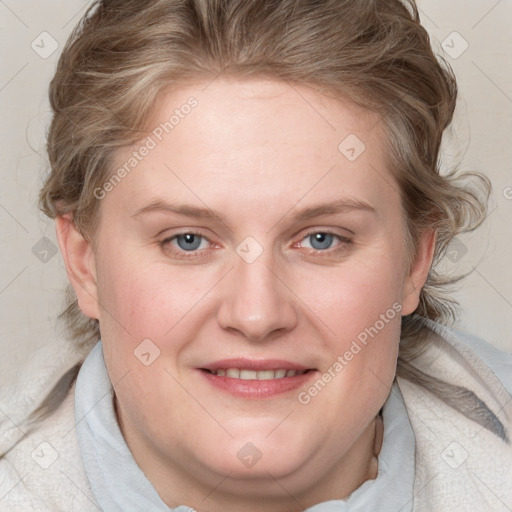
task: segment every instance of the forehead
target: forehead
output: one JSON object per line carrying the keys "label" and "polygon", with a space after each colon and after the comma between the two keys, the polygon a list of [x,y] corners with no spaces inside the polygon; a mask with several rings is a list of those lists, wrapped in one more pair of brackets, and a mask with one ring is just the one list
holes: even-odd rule
{"label": "forehead", "polygon": [[[310,87],[264,79],[239,80],[219,78],[210,83],[199,83],[180,88],[161,96],[156,103],[148,128],[148,136],[139,143],[116,154],[114,169],[119,168],[135,158],[133,169],[113,193],[127,207],[140,203],[144,196],[168,196],[213,202],[225,209],[231,204],[238,209],[258,205],[262,208],[293,207],[298,201],[309,200],[315,204],[322,200],[336,200],[340,195],[369,202],[396,199],[398,190],[391,174],[387,168],[382,124],[378,115],[346,101],[323,95]],[[144,145],[150,149],[140,157]]]}
{"label": "forehead", "polygon": [[[251,79],[219,78],[210,83],[202,83],[182,88],[163,95],[157,101],[148,127],[158,139],[161,127],[164,132],[162,136],[176,141],[193,143],[192,139],[185,141],[193,132],[203,146],[207,145],[209,154],[222,152],[225,146],[253,151],[266,147],[293,146],[303,145],[303,152],[307,154],[319,149],[323,152],[338,154],[340,142],[348,135],[357,135],[370,144],[379,143],[382,128],[378,114],[362,108],[345,99],[328,96],[308,86],[266,79]],[[192,98],[196,105],[192,110],[187,107]]]}

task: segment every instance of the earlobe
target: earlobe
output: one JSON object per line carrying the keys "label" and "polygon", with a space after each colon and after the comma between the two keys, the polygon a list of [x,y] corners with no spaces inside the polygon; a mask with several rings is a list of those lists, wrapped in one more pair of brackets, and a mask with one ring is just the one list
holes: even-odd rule
{"label": "earlobe", "polygon": [[402,306],[402,315],[407,315],[413,313],[416,309],[419,303],[420,293],[426,281],[432,264],[434,253],[436,238],[436,233],[434,229],[428,229],[423,232],[417,247],[415,256],[404,283]]}
{"label": "earlobe", "polygon": [[71,213],[56,217],[56,232],[59,245],[64,261],[70,282],[77,296],[80,309],[83,313],[91,318],[99,319],[99,314],[97,280],[94,255],[91,244],[82,235],[75,226]]}

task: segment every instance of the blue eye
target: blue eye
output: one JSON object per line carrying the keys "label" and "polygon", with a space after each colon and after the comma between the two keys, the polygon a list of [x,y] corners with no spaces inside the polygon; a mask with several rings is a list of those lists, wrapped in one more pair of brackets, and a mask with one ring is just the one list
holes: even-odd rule
{"label": "blue eye", "polygon": [[[343,246],[350,245],[350,240],[340,235],[323,231],[314,231],[302,238],[302,244],[306,243],[305,247],[316,251],[325,252],[329,249],[334,249],[338,248],[342,250]],[[333,243],[336,241],[337,239],[337,243]]]}
{"label": "blue eye", "polygon": [[213,249],[214,245],[204,236],[198,233],[190,232],[183,232],[164,239],[158,242],[158,244],[165,254],[178,259],[199,259],[207,257],[209,251],[206,249]]}
{"label": "blue eye", "polygon": [[335,237],[333,234],[321,232],[317,232],[309,235],[304,240],[308,240],[312,248],[316,250],[322,250],[329,249],[332,245]]}
{"label": "blue eye", "polygon": [[181,234],[174,237],[177,243],[180,248],[186,251],[193,251],[199,248],[203,239],[203,237],[199,235],[191,233],[184,233],[186,234]]}

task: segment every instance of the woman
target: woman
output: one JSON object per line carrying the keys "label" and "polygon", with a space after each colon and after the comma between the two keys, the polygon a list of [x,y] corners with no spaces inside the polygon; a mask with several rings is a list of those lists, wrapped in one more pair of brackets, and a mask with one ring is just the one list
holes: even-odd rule
{"label": "woman", "polygon": [[475,175],[473,184],[439,173],[438,158],[442,134],[451,119],[457,94],[453,74],[436,60],[413,3],[333,1],[152,0],[94,3],[66,45],[49,92],[54,114],[47,141],[52,170],[41,193],[41,208],[56,221],[58,239],[73,290],[65,317],[74,341],[88,354],[83,364],[71,369],[17,433],[9,432],[3,459],[2,510],[170,510],[224,511],[453,510],[505,510],[512,505],[511,396],[511,358],[487,344],[444,327],[453,311],[442,291],[447,281],[434,270],[454,235],[476,228],[484,217],[489,181]]}

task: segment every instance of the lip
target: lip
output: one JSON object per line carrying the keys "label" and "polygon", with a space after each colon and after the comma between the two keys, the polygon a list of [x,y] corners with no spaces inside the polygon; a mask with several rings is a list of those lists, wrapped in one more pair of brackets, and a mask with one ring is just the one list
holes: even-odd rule
{"label": "lip", "polygon": [[284,360],[272,359],[259,359],[236,358],[234,359],[229,359],[221,360],[201,366],[200,369],[204,369],[212,371],[215,371],[219,369],[238,368],[242,368],[256,371],[273,370],[281,369],[302,371],[309,370],[313,370],[313,368],[296,363]]}
{"label": "lip", "polygon": [[[296,363],[283,360],[271,359],[259,360],[238,358],[221,360],[203,366],[197,369],[198,373],[212,386],[224,392],[236,397],[248,399],[262,399],[275,397],[289,393],[308,384],[308,382],[318,374],[318,370]],[[291,377],[286,377],[268,380],[245,380],[216,375],[209,372],[228,368],[240,368],[258,371],[283,369],[290,370],[305,371],[305,373]]]}

